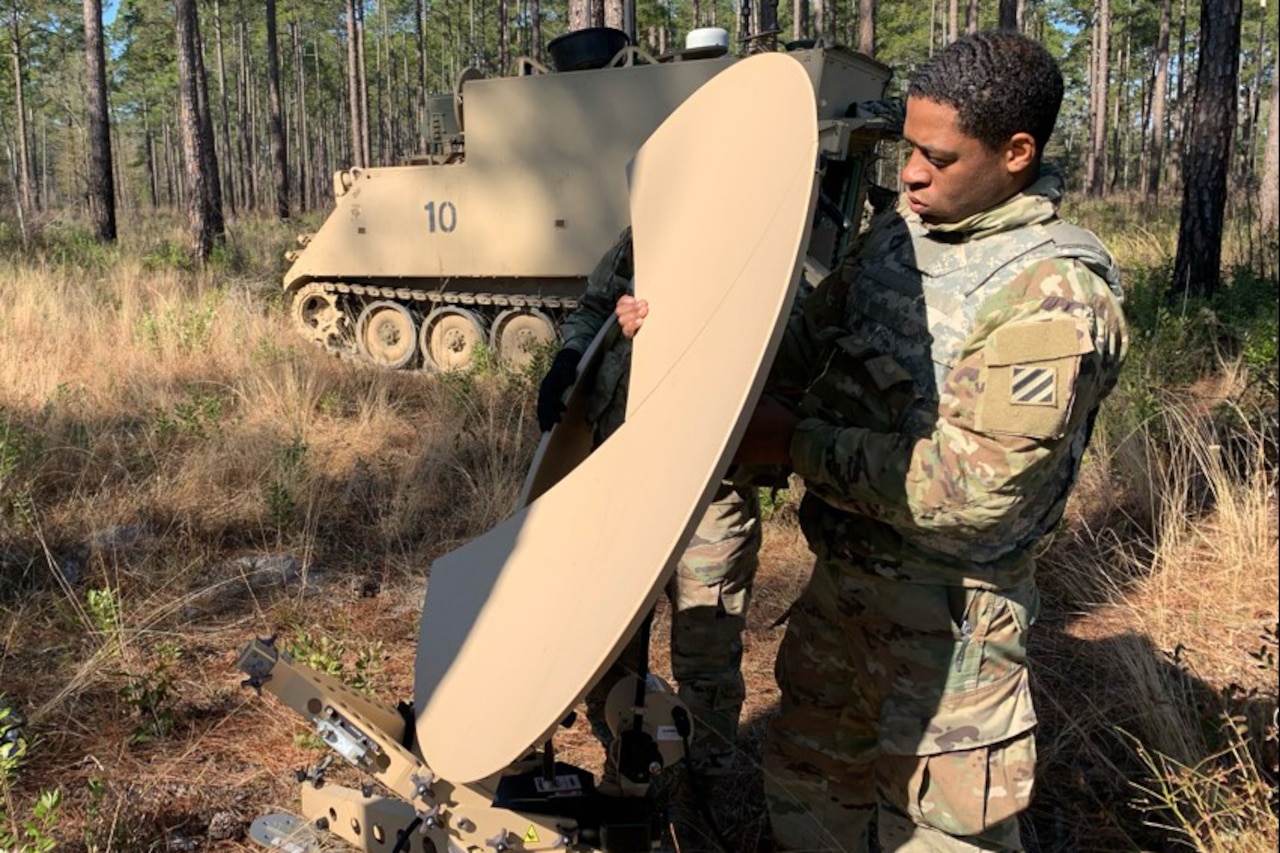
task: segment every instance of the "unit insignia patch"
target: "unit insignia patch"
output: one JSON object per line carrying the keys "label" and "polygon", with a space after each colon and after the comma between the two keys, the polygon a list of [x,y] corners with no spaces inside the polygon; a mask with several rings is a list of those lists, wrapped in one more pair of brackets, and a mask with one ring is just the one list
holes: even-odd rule
{"label": "unit insignia patch", "polygon": [[1057,369],[1052,366],[1031,366],[1015,365],[1012,369],[1010,401],[1016,405],[1026,405],[1055,407],[1057,403]]}

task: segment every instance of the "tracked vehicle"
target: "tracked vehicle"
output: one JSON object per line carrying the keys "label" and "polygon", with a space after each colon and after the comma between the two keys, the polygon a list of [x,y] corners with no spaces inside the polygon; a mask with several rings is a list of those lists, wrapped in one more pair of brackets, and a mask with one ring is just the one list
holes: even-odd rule
{"label": "tracked vehicle", "polygon": [[[628,224],[627,164],[647,137],[697,88],[739,59],[727,53],[727,40],[655,57],[634,46],[623,31],[599,28],[567,34],[550,43],[551,67],[522,57],[518,76],[488,79],[472,69],[461,74],[455,92],[430,99],[428,151],[402,166],[345,169],[334,175],[335,208],[316,234],[302,236],[283,283],[296,327],[309,341],[386,369],[457,370],[471,365],[483,343],[504,363],[521,367],[556,337],[558,322],[575,307],[590,270]],[[823,174],[820,201],[809,253],[813,270],[831,265],[860,215],[866,187],[865,173],[887,121],[864,106],[884,98],[890,69],[858,53],[818,43],[789,51],[807,70],[816,94]],[[725,126],[719,144],[734,147],[737,128]],[[752,174],[725,174],[724,181],[752,181]]]}

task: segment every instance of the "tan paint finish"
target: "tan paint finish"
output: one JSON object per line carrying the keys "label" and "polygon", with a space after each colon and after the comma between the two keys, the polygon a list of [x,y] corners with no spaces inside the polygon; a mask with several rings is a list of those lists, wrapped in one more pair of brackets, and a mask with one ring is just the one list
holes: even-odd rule
{"label": "tan paint finish", "polygon": [[[399,799],[371,795],[327,782],[318,788],[309,782],[301,783],[301,813],[309,820],[326,819],[329,830],[369,853],[387,853],[395,849],[395,830],[406,825],[416,814],[433,813],[438,823],[423,836],[416,836],[409,849],[417,853],[432,849],[444,851],[451,835],[467,850],[479,850],[484,841],[500,837],[523,844],[514,850],[543,851],[563,849],[562,834],[572,835],[576,825],[570,818],[518,813],[492,806],[499,781],[496,775],[464,786],[437,777],[419,758],[400,744],[405,724],[397,711],[357,693],[331,676],[295,662],[268,642],[253,640],[242,651],[236,665],[263,689],[312,723],[339,723],[363,739],[367,758],[361,778],[377,780]],[[509,768],[515,772],[527,772],[537,765]],[[424,838],[435,844],[435,848],[425,847]]]}
{"label": "tan paint finish", "polygon": [[[740,60],[726,57],[530,76],[472,80],[465,85],[465,160],[459,163],[365,168],[338,175],[351,186],[337,195],[335,208],[283,278],[286,290],[310,281],[436,281],[457,290],[460,279],[575,279],[572,293],[629,221],[625,167],[654,129],[700,85]],[[840,120],[851,102],[882,98],[891,72],[883,65],[841,49],[813,49],[787,53],[803,66],[818,99],[815,113],[820,120]],[[744,129],[735,116],[725,116],[725,124],[707,131],[729,160]],[[432,232],[427,204],[434,204],[435,228]],[[487,285],[473,281],[463,289],[484,290]]]}
{"label": "tan paint finish", "polygon": [[[727,59],[470,81],[466,86],[466,161],[450,165],[365,168],[286,276],[285,285],[318,278],[583,277],[626,225],[627,197],[625,167],[640,145],[688,95],[735,60]],[[425,204],[435,203],[436,227],[432,232]]]}
{"label": "tan paint finish", "polygon": [[[304,783],[300,789],[300,813],[310,821],[325,819],[328,830],[366,853],[394,853],[398,840],[398,831],[410,825],[415,817],[415,808],[403,800],[375,795],[366,797],[360,791],[333,784],[326,784],[319,788]],[[428,850],[444,851],[448,849],[448,835],[438,828],[421,835],[415,829],[415,837],[401,847],[401,853],[421,853]],[[434,848],[427,847],[425,841],[430,841]]]}
{"label": "tan paint finish", "polygon": [[358,729],[375,746],[367,751],[370,762],[363,770],[406,801],[414,799],[418,778],[425,777],[430,771],[418,758],[401,745],[404,728],[403,721],[394,709],[360,694],[326,673],[299,665],[269,643],[256,639],[243,648],[237,663],[239,670],[261,679],[262,687],[309,721],[336,718]]}
{"label": "tan paint finish", "polygon": [[[643,377],[627,423],[551,490],[490,532],[433,563],[420,629],[415,690],[417,743],[431,768],[455,784],[481,779],[501,770],[551,733],[619,649],[654,600],[726,467],[763,382],[762,367],[773,355],[798,278],[813,207],[817,145],[813,87],[803,66],[784,54],[767,54],[740,61],[701,89],[643,146],[632,173],[632,219],[636,236],[637,290],[655,306],[633,358],[633,376]],[[766,174],[750,194],[726,193],[727,183],[757,170]],[[731,127],[733,145],[720,145]]]}

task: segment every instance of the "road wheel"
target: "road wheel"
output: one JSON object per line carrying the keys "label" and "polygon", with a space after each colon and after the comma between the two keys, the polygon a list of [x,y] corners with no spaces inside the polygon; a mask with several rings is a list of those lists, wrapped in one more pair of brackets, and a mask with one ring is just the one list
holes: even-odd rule
{"label": "road wheel", "polygon": [[337,294],[327,292],[322,284],[312,283],[300,288],[294,295],[292,306],[292,315],[296,329],[308,340],[323,345],[337,342],[349,327],[348,322],[339,307]]}
{"label": "road wheel", "polygon": [[389,301],[376,301],[365,307],[357,323],[356,338],[360,353],[376,364],[391,369],[400,369],[410,366],[417,352],[417,331],[411,314],[405,306]]}
{"label": "road wheel", "polygon": [[444,307],[435,310],[429,314],[423,323],[421,331],[421,343],[425,361],[428,365],[443,372],[467,369],[473,365],[479,344],[485,341],[486,337],[483,325],[478,316],[469,310],[455,307]]}
{"label": "road wheel", "polygon": [[526,368],[539,351],[546,349],[548,344],[556,340],[556,333],[550,318],[541,312],[533,309],[510,309],[499,315],[494,323],[491,335],[491,346],[503,364],[516,369]]}

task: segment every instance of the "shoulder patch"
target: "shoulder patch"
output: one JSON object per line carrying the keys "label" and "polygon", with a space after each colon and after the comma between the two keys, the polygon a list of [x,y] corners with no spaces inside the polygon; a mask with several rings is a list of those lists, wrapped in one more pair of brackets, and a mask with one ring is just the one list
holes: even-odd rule
{"label": "shoulder patch", "polygon": [[988,341],[984,354],[984,387],[976,410],[975,425],[976,431],[993,434],[1009,434],[1041,439],[1056,439],[1064,434],[1070,418],[1081,357],[1094,349],[1088,333],[1073,317],[1057,317],[1049,320],[1013,323],[996,330]]}

